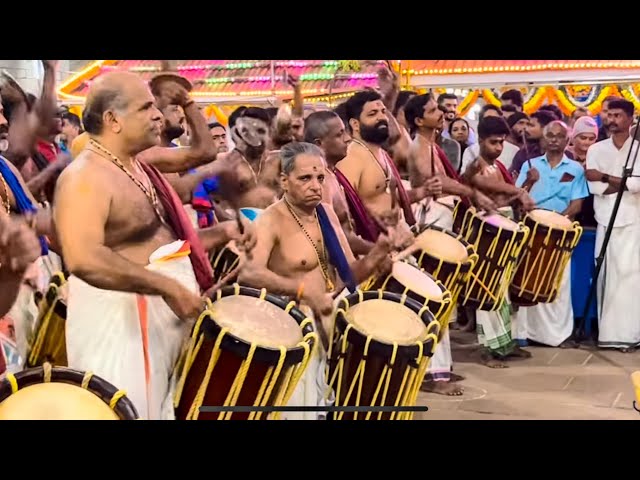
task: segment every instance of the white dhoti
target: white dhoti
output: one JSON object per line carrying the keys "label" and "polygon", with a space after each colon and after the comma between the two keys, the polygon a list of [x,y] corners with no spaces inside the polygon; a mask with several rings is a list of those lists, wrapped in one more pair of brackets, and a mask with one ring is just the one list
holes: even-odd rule
{"label": "white dhoti", "polygon": [[[431,199],[426,199],[412,206],[418,225],[431,225],[450,230],[453,228],[453,212],[451,208]],[[452,360],[449,328],[447,327],[436,347],[434,354],[430,362],[425,379],[428,381],[449,381],[452,368]],[[457,309],[454,307],[449,320],[449,325],[456,321]]]}
{"label": "white dhoti", "polygon": [[[327,354],[323,347],[321,337],[318,333],[318,342],[306,368],[286,406],[324,407],[333,405],[335,401],[335,393],[327,382]],[[316,412],[284,412],[279,416],[283,420],[326,420],[326,411],[318,411]],[[312,312],[308,307],[302,306],[302,310],[314,321],[314,331],[318,332],[322,325],[314,317]],[[334,300],[334,309],[336,309],[341,299],[349,293],[346,289]],[[332,334],[328,330],[327,335]]]}
{"label": "white dhoti", "polygon": [[[626,348],[640,346],[640,320],[638,316],[640,309],[640,291],[638,287],[640,283],[640,222],[626,226],[613,228],[606,251],[603,265],[598,281],[598,307],[599,329],[598,346],[605,348]],[[598,257],[604,238],[606,227],[599,224],[596,233],[595,258]]]}
{"label": "white dhoti", "polygon": [[[91,371],[125,392],[136,408],[140,417],[148,419],[175,419],[173,401],[175,378],[173,378],[174,368],[189,331],[189,325],[178,318],[161,297],[98,289],[71,275],[69,283],[66,338],[69,367],[85,371]],[[159,248],[150,256],[147,268],[177,281],[196,294],[199,290],[189,255],[189,245],[181,240]]]}
{"label": "white dhoti", "polygon": [[573,332],[574,322],[573,308],[571,297],[571,261],[569,261],[564,271],[557,297],[553,303],[542,303],[529,307],[520,307],[516,318],[514,331],[517,339],[530,340],[541,344],[556,347],[569,338]]}

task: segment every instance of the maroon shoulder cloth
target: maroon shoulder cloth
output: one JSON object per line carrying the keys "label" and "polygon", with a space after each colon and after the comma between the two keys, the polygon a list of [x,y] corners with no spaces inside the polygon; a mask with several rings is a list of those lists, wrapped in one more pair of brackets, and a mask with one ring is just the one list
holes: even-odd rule
{"label": "maroon shoulder cloth", "polygon": [[[377,241],[378,236],[382,233],[378,225],[371,217],[370,213],[364,205],[358,194],[349,181],[338,168],[333,169],[340,186],[343,188],[350,213],[354,221],[355,233],[364,239],[371,242]],[[386,156],[387,162],[395,178],[400,205],[403,210],[406,222],[412,227],[416,222],[406,191],[403,186],[401,177],[393,161],[383,149],[384,156]]]}
{"label": "maroon shoulder cloth", "polygon": [[502,175],[505,181],[511,185],[515,185],[515,183],[511,175],[506,168],[499,160],[495,160],[495,164]]}
{"label": "maroon shoulder cloth", "polygon": [[203,292],[214,286],[213,271],[203,246],[178,196],[171,186],[160,172],[154,167],[141,161],[140,164],[152,183],[156,190],[168,217],[168,221],[170,225],[179,239],[189,242],[191,251],[190,258],[198,284]]}

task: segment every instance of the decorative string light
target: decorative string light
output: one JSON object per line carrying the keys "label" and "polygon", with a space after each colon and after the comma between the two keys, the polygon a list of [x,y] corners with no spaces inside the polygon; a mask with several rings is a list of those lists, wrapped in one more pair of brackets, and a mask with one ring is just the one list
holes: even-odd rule
{"label": "decorative string light", "polygon": [[498,73],[506,71],[514,72],[531,71],[556,70],[589,69],[608,69],[612,68],[625,69],[636,68],[640,67],[640,60],[613,61],[607,60],[601,60],[603,61],[560,63],[529,64],[521,65],[494,65],[467,67],[445,68],[434,68],[415,70],[403,70],[401,74],[420,75],[449,74],[488,73]]}

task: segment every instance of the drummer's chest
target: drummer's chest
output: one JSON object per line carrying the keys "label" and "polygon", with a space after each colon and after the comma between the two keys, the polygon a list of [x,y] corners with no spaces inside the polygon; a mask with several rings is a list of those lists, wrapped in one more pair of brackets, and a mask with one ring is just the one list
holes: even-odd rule
{"label": "drummer's chest", "polygon": [[309,271],[313,270],[319,266],[319,260],[325,261],[327,255],[324,242],[319,227],[312,225],[305,225],[305,233],[300,229],[283,229],[285,233],[281,237],[279,250],[282,264],[289,270],[302,271]]}

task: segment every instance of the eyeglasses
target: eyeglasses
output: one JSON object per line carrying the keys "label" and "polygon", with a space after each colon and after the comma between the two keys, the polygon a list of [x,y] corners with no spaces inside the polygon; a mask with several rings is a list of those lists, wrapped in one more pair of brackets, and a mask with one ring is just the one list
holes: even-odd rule
{"label": "eyeglasses", "polygon": [[564,133],[556,135],[556,134],[551,133],[547,133],[544,137],[548,140],[565,140],[567,139],[567,135]]}

